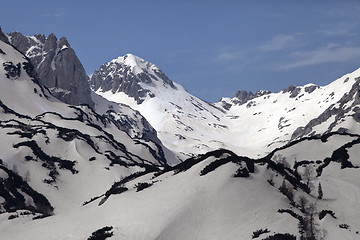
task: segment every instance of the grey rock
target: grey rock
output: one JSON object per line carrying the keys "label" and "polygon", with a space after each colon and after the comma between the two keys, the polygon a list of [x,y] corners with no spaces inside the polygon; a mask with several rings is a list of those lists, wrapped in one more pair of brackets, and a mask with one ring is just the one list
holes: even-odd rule
{"label": "grey rock", "polygon": [[246,103],[251,100],[258,97],[266,95],[271,93],[270,91],[266,90],[261,90],[257,91],[254,95],[251,91],[248,92],[243,90],[236,92],[236,93],[232,102],[237,105],[241,105]]}
{"label": "grey rock", "polygon": [[[290,98],[296,98],[299,94],[301,92],[301,88],[295,85],[291,85],[286,89],[282,90],[283,93],[285,93],[289,92],[290,94]],[[310,86],[312,87],[309,87],[308,92],[309,90],[311,93],[311,89],[313,91],[317,88],[313,89],[311,88],[314,86]]]}
{"label": "grey rock", "polygon": [[311,93],[317,89],[318,88],[320,87],[316,85],[312,85],[310,86],[305,87],[305,92],[310,93]]}
{"label": "grey rock", "polygon": [[7,78],[15,80],[16,79],[20,76],[21,72],[21,64],[19,63],[16,65],[15,65],[11,62],[4,62],[3,65],[4,69],[6,73],[7,74],[5,74]]}
{"label": "grey rock", "polygon": [[[95,71],[91,78],[91,85],[93,90],[96,91],[100,89],[104,92],[111,90],[112,93],[123,92],[130,97],[132,97],[136,100],[137,104],[141,104],[147,97],[154,98],[155,94],[148,89],[141,87],[140,83],[144,83],[147,85],[153,85],[155,81],[162,81],[163,85],[171,88],[176,90],[177,89],[173,82],[159,69],[154,70],[155,75],[150,73],[145,67],[141,73],[135,73],[131,71],[131,67],[126,65],[125,63],[114,61],[110,62],[102,65],[99,69]],[[147,66],[151,66],[151,63],[146,63]],[[125,55],[124,58],[125,60],[128,55]]]}
{"label": "grey rock", "polygon": [[8,44],[9,44],[9,40],[7,36],[3,33],[1,27],[0,28],[0,40]]}
{"label": "grey rock", "polygon": [[301,88],[299,87],[297,87],[291,91],[290,98],[296,98],[299,94],[301,92]]}
{"label": "grey rock", "polygon": [[294,91],[297,87],[296,85],[291,85],[286,89],[285,89],[282,91],[283,93],[290,92]]}
{"label": "grey rock", "polygon": [[236,98],[233,102],[235,103],[233,104],[241,105],[254,98],[254,96],[252,92],[251,91],[247,92],[247,91],[242,90],[237,92],[236,91],[234,98]]}
{"label": "grey rock", "polygon": [[54,96],[66,103],[74,105],[87,104],[92,107],[95,105],[91,98],[91,93],[89,79],[81,63],[77,57],[75,51],[70,46],[67,40],[63,36],[59,41],[54,34],[51,34],[47,37],[41,34],[36,35],[32,37],[26,36],[18,32],[14,32],[9,34],[8,33],[11,42],[18,50],[28,57],[34,66],[40,82],[43,85],[49,88]]}
{"label": "grey rock", "polygon": [[221,104],[221,106],[226,110],[231,110],[229,109],[233,106],[231,104],[224,101],[221,101],[222,106]]}

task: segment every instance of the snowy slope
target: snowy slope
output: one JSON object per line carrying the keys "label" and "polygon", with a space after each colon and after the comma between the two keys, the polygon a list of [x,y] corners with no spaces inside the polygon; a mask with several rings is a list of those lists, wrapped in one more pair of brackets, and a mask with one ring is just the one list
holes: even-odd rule
{"label": "snowy slope", "polygon": [[[239,146],[247,145],[251,149],[256,143],[258,147],[265,147],[269,144],[270,148],[277,147],[295,138],[297,133],[293,136],[294,131],[299,131],[298,128],[305,126],[311,121],[316,122],[324,122],[322,114],[331,106],[338,104],[339,101],[353,89],[359,89],[357,79],[360,75],[360,68],[352,73],[344,76],[326,86],[321,87],[310,84],[300,87],[295,87],[276,93],[270,93],[260,97],[255,98],[244,104],[240,105],[232,104],[235,99],[223,99],[223,101],[232,105],[227,113],[238,119],[233,122],[233,133],[238,136],[239,142],[244,135],[247,143],[243,143]],[[327,122],[323,125],[323,129],[318,132],[320,134],[332,129],[328,129],[332,122]],[[238,128],[235,126],[247,126]]]}
{"label": "snowy slope", "polygon": [[[315,239],[350,240],[359,238],[360,199],[359,170],[360,135],[358,128],[359,70],[347,75],[324,87],[313,86],[293,87],[279,93],[266,93],[242,104],[235,99],[225,99],[215,104],[209,104],[191,95],[181,86],[172,82],[154,65],[132,55],[124,56],[104,65],[93,77],[95,111],[87,106],[72,106],[60,102],[49,94],[48,90],[40,86],[26,58],[11,46],[0,41],[0,204],[0,239],[86,239],[107,225],[114,236],[108,239],[249,239],[258,234],[257,239],[261,239],[281,233],[297,237],[314,234]],[[185,161],[176,165],[173,153],[169,149],[174,150],[177,156]],[[321,182],[323,196],[319,198],[318,186]]]}
{"label": "snowy slope", "polygon": [[[324,133],[332,131],[354,133],[358,133],[360,129],[358,125],[359,121],[359,103],[360,75],[360,68],[352,73],[344,76],[335,82],[329,85],[338,91],[338,89],[342,89],[347,88],[346,91],[337,102],[333,103],[316,119],[311,120],[308,124],[298,128],[293,134],[292,139],[299,138],[305,136],[316,135],[320,135]],[[352,88],[349,90],[349,86]],[[330,95],[335,95],[331,93]]]}
{"label": "snowy slope", "polygon": [[[250,239],[256,230],[266,229],[270,232],[261,234],[261,239],[276,233],[289,233],[300,238],[298,228],[299,222],[298,218],[305,218],[307,214],[300,211],[300,196],[305,197],[309,203],[305,205],[315,204],[315,225],[317,237],[325,236],[325,239],[357,239],[360,226],[358,221],[360,190],[358,183],[358,168],[348,167],[341,169],[341,164],[334,158],[323,168],[321,176],[312,178],[311,183],[316,185],[321,181],[324,195],[323,199],[318,199],[316,189],[308,193],[303,189],[305,180],[294,177],[295,172],[302,173],[305,166],[312,166],[317,169],[325,164],[327,158],[333,157],[335,149],[341,149],[343,145],[354,140],[357,142],[345,149],[349,152],[349,161],[356,167],[360,165],[358,161],[359,136],[343,136],[335,134],[327,137],[325,142],[320,139],[303,139],[296,144],[279,149],[262,159],[253,159],[238,157],[229,151],[221,150],[188,160],[172,169],[156,172],[145,171],[135,177],[116,183],[103,195],[84,206],[78,206],[70,211],[63,211],[40,221],[31,221],[28,216],[7,220],[8,213],[2,215],[0,229],[8,239],[22,239],[27,237],[31,239],[86,239],[92,232],[105,226],[113,226],[114,239]],[[293,191],[294,205],[279,191],[282,181]],[[234,177],[238,168],[250,172],[248,177]],[[333,212],[334,218],[329,213],[320,219],[318,214],[324,210]],[[278,153],[287,158],[282,164],[275,159]],[[147,182],[151,185],[137,192],[139,185]],[[315,155],[309,158],[309,145],[313,146]],[[295,167],[295,157],[301,165]],[[48,230],[39,235],[45,225]],[[204,171],[212,165],[214,170]],[[251,162],[256,162],[252,171]],[[125,191],[115,191],[125,187]]]}
{"label": "snowy slope", "polygon": [[114,102],[127,104],[132,108],[139,111],[157,131],[159,137],[166,147],[178,153],[178,156],[183,159],[194,154],[201,153],[224,146],[213,133],[217,132],[221,140],[230,134],[227,128],[220,120],[225,117],[225,112],[191,95],[181,86],[171,81],[154,65],[140,58],[127,53],[124,57],[120,57],[104,65],[92,75],[91,79],[94,90],[98,94],[107,99]]}
{"label": "snowy slope", "polygon": [[[287,224],[286,231],[296,234],[296,221],[289,216],[278,214],[276,209],[287,208],[288,204],[281,194],[273,191],[271,187],[263,177],[263,168],[250,179],[237,179],[230,177],[234,172],[235,163],[223,166],[215,173],[199,177],[199,171],[215,158],[211,158],[204,162],[199,164],[187,171],[173,176],[169,173],[153,180],[159,181],[152,186],[139,192],[132,188],[121,194],[112,196],[102,205],[98,206],[99,200],[66,214],[59,214],[38,222],[25,219],[14,219],[12,223],[0,225],[1,232],[5,231],[9,239],[21,239],[25,237],[39,237],[36,239],[85,239],[91,232],[104,226],[114,226],[114,239],[237,239],[240,235],[244,239],[250,239],[253,230],[267,227],[274,231],[285,231],[282,226]],[[41,235],[37,235],[46,224],[48,230]],[[261,193],[267,196],[267,200],[256,197]],[[257,205],[257,210],[252,212],[246,210]],[[152,175],[143,176],[142,181],[148,180]],[[16,233],[21,225],[23,230]],[[70,219],[76,219],[76,225]]]}
{"label": "snowy slope", "polygon": [[88,197],[105,190],[106,186],[122,176],[146,168],[159,168],[167,165],[161,141],[153,141],[148,138],[132,135],[118,127],[118,121],[105,115],[99,115],[86,105],[77,107],[65,104],[52,97],[47,90],[40,86],[37,82],[36,76],[29,74],[31,66],[25,57],[11,46],[0,41],[0,65],[0,82],[1,86],[0,91],[0,158],[6,168],[13,169],[22,177],[27,176],[30,187],[41,193],[46,193],[46,197],[54,208],[55,213],[82,204]]}
{"label": "snowy slope", "polygon": [[[322,87],[311,84],[300,87],[293,86],[286,90],[275,93],[270,93],[266,91],[258,93],[246,103],[240,104],[238,98],[223,98],[219,103],[211,104],[201,100],[191,95],[181,86],[169,80],[164,74],[155,74],[162,71],[157,67],[134,55],[127,54],[101,66],[91,78],[94,91],[105,98],[118,103],[124,103],[139,111],[157,131],[159,137],[165,146],[177,153],[179,158],[183,159],[195,153],[201,153],[220,148],[228,148],[239,154],[250,156],[261,156],[295,138],[301,130],[297,128],[306,126],[311,120],[316,119],[327,109],[339,101],[353,89],[359,89],[353,86],[357,83],[356,78],[360,76],[360,70],[344,76],[330,84]],[[322,132],[327,132],[330,122],[323,126]]]}
{"label": "snowy slope", "polygon": [[125,104],[112,102],[92,92],[91,97],[95,104],[94,109],[100,114],[104,115],[113,120],[114,124],[121,130],[125,132],[133,138],[142,139],[149,141],[149,140],[162,146],[163,151],[168,164],[173,165],[179,163],[179,161],[176,157],[173,152],[166,148],[162,143],[158,137],[156,131],[144,117],[137,111]]}

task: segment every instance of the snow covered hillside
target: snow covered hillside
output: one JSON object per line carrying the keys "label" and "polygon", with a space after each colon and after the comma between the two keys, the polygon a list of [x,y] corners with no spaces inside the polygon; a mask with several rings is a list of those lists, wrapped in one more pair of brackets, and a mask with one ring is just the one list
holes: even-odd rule
{"label": "snow covered hillside", "polygon": [[[124,103],[137,110],[145,117],[156,130],[160,139],[168,148],[177,153],[179,159],[184,159],[195,154],[202,153],[220,148],[227,148],[239,154],[256,157],[261,156],[297,137],[335,130],[345,130],[338,124],[336,129],[327,129],[331,124],[332,119],[338,112],[351,105],[348,101],[355,101],[358,87],[359,70],[344,76],[327,86],[321,87],[311,84],[301,87],[291,86],[282,92],[272,93],[266,91],[258,92],[257,94],[241,98],[241,94],[232,99],[224,98],[218,103],[212,104],[201,100],[190,94],[181,86],[169,80],[158,67],[134,55],[128,54],[102,65],[92,76],[91,80],[94,91],[105,98],[118,103]],[[304,127],[311,122],[318,127],[316,131],[310,131],[310,126]],[[356,113],[348,108],[344,117],[352,116]],[[351,129],[345,123],[341,122],[346,129]],[[333,108],[338,108],[341,104],[340,110],[336,112]],[[357,110],[354,102],[352,109]],[[343,96],[347,96],[346,105]],[[322,126],[317,126],[324,122],[328,121]]]}
{"label": "snow covered hillside", "polygon": [[[293,239],[308,236],[303,239],[357,239],[359,235],[359,208],[360,188],[358,184],[358,160],[359,136],[331,134],[320,139],[315,137],[300,140],[295,144],[278,149],[263,158],[253,159],[238,156],[228,150],[218,150],[188,160],[174,167],[162,170],[147,170],[137,172],[109,185],[107,189],[91,197],[82,205],[76,205],[71,210],[59,212],[52,216],[39,220],[32,220],[26,215],[8,220],[9,214],[1,214],[0,231],[9,239],[85,239],[97,230],[108,229],[109,239],[247,239],[255,238],[268,239],[272,236],[280,237],[272,239]],[[349,153],[348,158],[342,158],[344,151]],[[322,186],[321,197],[317,187]]]}
{"label": "snow covered hillside", "polygon": [[[51,96],[48,90],[39,85],[31,64],[26,57],[9,45],[1,41],[0,46],[0,85],[0,109],[0,160],[5,172],[11,169],[12,173],[2,173],[8,177],[13,173],[26,178],[30,188],[40,193],[45,193],[55,212],[70,208],[84,202],[87,198],[104,190],[106,186],[124,175],[144,169],[166,167],[167,164],[163,148],[159,140],[153,141],[148,138],[124,131],[119,127],[122,122],[109,115],[118,113],[115,111],[107,115],[100,115],[86,105],[80,106],[73,106],[65,104]],[[2,196],[0,204],[7,210],[17,210],[17,205],[10,209],[6,209],[7,199]],[[24,197],[18,196],[23,202],[21,207],[33,205],[32,200],[25,201]]]}
{"label": "snow covered hillside", "polygon": [[9,43],[6,36],[0,32],[0,239],[11,240],[29,239],[46,240],[113,239],[172,240],[195,239],[201,240],[216,239],[226,240],[241,239],[286,240],[349,240],[360,239],[360,170],[359,87],[360,81],[360,69],[322,87],[309,84],[302,87],[292,86],[278,93],[263,91],[253,94],[240,92],[233,98],[223,98],[220,102],[212,104],[192,96],[181,86],[173,82],[156,66],[130,53],[105,64],[92,75],[91,82],[94,92],[89,96],[93,105],[68,105],[53,97],[48,89],[41,84],[34,68],[28,58]]}

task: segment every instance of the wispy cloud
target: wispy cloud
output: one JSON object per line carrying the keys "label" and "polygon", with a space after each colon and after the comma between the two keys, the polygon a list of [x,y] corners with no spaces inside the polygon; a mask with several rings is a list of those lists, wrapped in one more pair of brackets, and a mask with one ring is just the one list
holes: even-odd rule
{"label": "wispy cloud", "polygon": [[327,37],[340,36],[354,36],[358,35],[358,29],[359,25],[357,23],[353,23],[344,22],[340,23],[339,23],[335,26],[331,28],[326,29],[322,29],[317,32]]}
{"label": "wispy cloud", "polygon": [[324,30],[319,30],[319,33],[327,36],[354,36],[358,34],[355,32],[351,32],[346,29],[322,29]]}
{"label": "wispy cloud", "polygon": [[40,15],[41,17],[56,18],[61,17],[65,15],[63,10],[60,10],[56,12],[47,12]]}
{"label": "wispy cloud", "polygon": [[217,52],[216,60],[225,61],[233,61],[248,60],[250,56],[252,56],[260,52],[268,52],[281,50],[290,47],[295,41],[295,36],[291,35],[280,34],[275,36],[271,39],[267,41],[263,44],[259,46],[247,47],[246,49],[225,47],[221,49],[220,48]]}
{"label": "wispy cloud", "polygon": [[276,70],[290,70],[301,67],[333,62],[343,62],[351,60],[360,57],[360,46],[342,46],[338,44],[329,44],[325,46],[311,51],[301,51],[295,52],[291,55],[289,60],[285,63],[279,64],[272,69]]}
{"label": "wispy cloud", "polygon": [[217,60],[223,61],[240,60],[244,58],[245,57],[245,53],[242,51],[232,51],[226,50],[228,51],[223,51],[218,54],[217,56]]}
{"label": "wispy cloud", "polygon": [[266,42],[261,46],[260,45],[259,50],[264,51],[278,51],[283,49],[289,47],[291,43],[295,40],[294,36],[290,35],[285,35],[281,34],[274,37],[270,40]]}
{"label": "wispy cloud", "polygon": [[251,65],[255,63],[258,59],[258,55],[256,52],[256,48],[250,48],[252,47],[246,48],[247,49],[241,47],[237,48],[233,47],[228,47],[226,48],[218,49],[215,53],[214,51],[215,56],[212,63],[221,64],[221,68],[223,72],[239,73]]}
{"label": "wispy cloud", "polygon": [[342,16],[346,15],[346,13],[343,9],[335,8],[330,8],[332,9],[328,9],[324,11],[321,11],[322,14],[327,16],[334,17]]}
{"label": "wispy cloud", "polygon": [[246,68],[250,66],[255,66],[260,67],[257,63],[266,56],[267,56],[273,52],[282,50],[290,47],[296,44],[296,39],[293,35],[289,35],[281,34],[275,36],[261,45],[254,46],[245,48],[239,47],[225,47],[221,48],[216,51],[216,57],[212,59],[214,59],[221,62],[224,66],[224,71],[235,72],[240,72]]}

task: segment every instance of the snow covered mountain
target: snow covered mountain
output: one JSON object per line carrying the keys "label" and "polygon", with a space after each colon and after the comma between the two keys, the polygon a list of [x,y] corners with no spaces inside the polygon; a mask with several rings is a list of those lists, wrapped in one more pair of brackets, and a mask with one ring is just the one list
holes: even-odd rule
{"label": "snow covered mountain", "polygon": [[[181,86],[169,80],[158,67],[134,55],[127,54],[101,66],[91,77],[92,87],[96,93],[111,101],[128,104],[132,108],[138,110],[150,123],[156,130],[161,141],[170,149],[177,153],[179,159],[185,159],[193,154],[203,153],[220,148],[227,148],[239,154],[255,157],[265,154],[297,137],[311,135],[317,133],[309,130],[310,126],[304,127],[309,123],[314,124],[323,122],[340,111],[330,110],[338,105],[342,106],[352,98],[358,88],[359,70],[345,76],[326,86],[322,87],[311,84],[301,87],[292,86],[280,92],[272,93],[265,91],[260,91],[255,94],[240,91],[233,99],[224,98],[218,103],[212,104],[201,100],[190,94]],[[335,128],[334,124],[327,123],[317,134],[321,134],[329,131],[349,129],[352,127]],[[350,110],[348,108],[346,116],[351,116]],[[346,95],[348,100],[342,98]]]}
{"label": "snow covered mountain", "polygon": [[[225,98],[218,104],[229,109],[228,112],[235,116],[239,116],[236,121],[239,126],[247,123],[243,121],[251,122],[253,124],[246,131],[251,131],[252,136],[256,138],[266,137],[270,147],[279,146],[302,136],[310,136],[316,134],[321,134],[332,131],[348,131],[352,126],[344,126],[342,129],[340,125],[333,124],[329,118],[338,115],[338,122],[347,111],[347,116],[353,120],[356,119],[356,113],[341,108],[346,104],[356,104],[356,92],[359,88],[359,84],[360,68],[352,73],[346,75],[326,86],[317,86],[313,84],[308,84],[304,86],[290,86],[289,88],[277,93],[266,93],[265,95],[254,98],[243,104],[239,104],[236,97],[232,99]],[[324,122],[329,119],[329,121],[316,131],[311,131],[310,126],[304,127],[308,124],[317,125]],[[338,108],[341,106],[335,114],[334,108]],[[246,118],[241,118],[241,116],[246,116]],[[241,135],[241,131],[237,134]]]}
{"label": "snow covered mountain", "polygon": [[[39,83],[49,88],[53,96],[66,103],[75,105],[86,104],[95,109],[98,113],[106,115],[114,121],[120,129],[128,133],[130,136],[152,141],[161,144],[156,132],[143,116],[138,112],[123,104],[115,104],[90,91],[90,87],[89,80],[81,63],[65,37],[61,37],[59,41],[53,33],[46,37],[42,34],[38,34],[33,36],[26,36],[17,31],[4,35],[4,40],[10,43],[26,56],[34,66],[34,71],[39,80]],[[164,148],[167,158],[171,162],[177,162],[172,153]]]}
{"label": "snow covered mountain", "polygon": [[[265,240],[284,239],[310,239],[351,240],[360,238],[360,209],[358,203],[360,199],[359,171],[360,133],[358,126],[360,69],[323,87],[311,84],[301,87],[290,86],[287,90],[276,93],[261,91],[254,94],[239,91],[233,99],[225,98],[213,105],[191,95],[181,86],[169,80],[159,68],[134,55],[128,54],[103,65],[90,79],[95,92],[90,95],[94,108],[87,105],[68,105],[53,97],[48,89],[40,83],[34,67],[25,55],[16,50],[0,30],[0,239],[27,239],[155,239],[261,239]],[[175,157],[184,161],[177,164]]]}
{"label": "snow covered mountain", "polygon": [[[26,188],[38,194],[45,193],[49,203],[56,211],[83,203],[87,198],[104,190],[110,184],[121,176],[144,169],[155,169],[168,166],[160,140],[153,141],[146,137],[136,135],[141,129],[130,134],[130,130],[126,131],[120,127],[122,121],[116,119],[116,110],[105,115],[100,115],[86,105],[80,106],[73,106],[65,104],[53,97],[48,90],[40,85],[30,62],[12,46],[0,41],[0,58],[1,62],[0,77],[1,85],[0,98],[0,133],[1,137],[0,156],[2,169],[1,178],[11,178],[18,175],[26,178],[29,184]],[[20,207],[27,207],[36,205],[35,199],[30,200],[25,188],[18,184],[21,191],[16,191],[8,186],[4,185],[22,204],[18,206],[8,206],[10,198],[0,194],[3,200],[0,204],[1,210],[16,210]],[[15,181],[21,182],[21,177]],[[46,208],[50,209],[50,205]]]}
{"label": "snow covered mountain", "polygon": [[[145,117],[156,130],[160,139],[168,148],[177,153],[179,159],[184,159],[198,153],[203,153],[216,148],[225,147],[223,139],[227,137],[229,132],[228,128],[221,120],[226,118],[225,111],[209,103],[203,101],[190,94],[180,85],[171,81],[158,67],[138,57],[131,54],[127,54],[101,66],[100,69],[95,71],[91,78],[92,88],[98,94],[111,101],[119,103],[124,103],[137,110]],[[214,137],[214,131],[221,136]]]}

